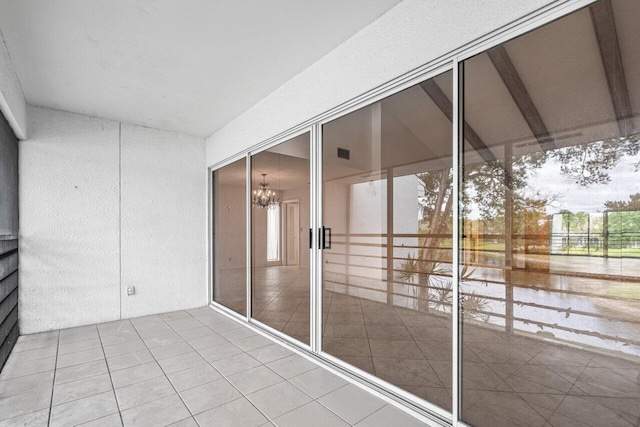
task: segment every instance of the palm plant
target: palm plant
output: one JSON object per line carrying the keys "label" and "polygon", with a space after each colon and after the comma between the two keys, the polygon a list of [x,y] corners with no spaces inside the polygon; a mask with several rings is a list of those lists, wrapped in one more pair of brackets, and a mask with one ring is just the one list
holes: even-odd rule
{"label": "palm plant", "polygon": [[[415,283],[415,278],[420,277],[419,286],[414,288],[414,294],[420,302],[426,302],[425,308],[439,312],[450,312],[453,302],[453,284],[451,278],[451,268],[438,261],[427,261],[416,258],[408,253],[406,259],[399,264],[399,278],[409,283]],[[489,322],[491,308],[487,300],[474,292],[462,294],[461,305],[463,309],[463,315],[479,319],[485,322]],[[460,281],[464,282],[470,279],[475,270],[465,265],[460,271]]]}

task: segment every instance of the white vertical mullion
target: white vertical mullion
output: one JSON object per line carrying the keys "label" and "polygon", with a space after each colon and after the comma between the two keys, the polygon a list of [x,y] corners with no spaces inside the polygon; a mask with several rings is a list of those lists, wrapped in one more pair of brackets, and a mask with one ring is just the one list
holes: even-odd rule
{"label": "white vertical mullion", "polygon": [[316,290],[317,284],[315,279],[317,265],[315,253],[316,254],[314,242],[316,222],[316,212],[317,184],[316,180],[317,160],[316,150],[317,142],[317,126],[313,125],[310,131],[310,223],[309,221],[311,231],[310,236],[310,246],[309,250],[310,270],[309,274],[310,292],[310,329],[310,345],[312,352],[317,353],[318,351],[317,342],[318,344],[317,331],[318,318],[317,311],[317,294]]}
{"label": "white vertical mullion", "polygon": [[[314,243],[315,248],[316,268],[315,282],[316,284],[316,329],[316,350],[319,354],[322,350],[322,336],[323,314],[323,254],[317,237]],[[320,228],[323,224],[323,171],[322,142],[322,125],[316,123],[315,127],[316,131],[316,144],[315,148],[316,160],[316,171],[315,175],[316,181],[316,208],[315,212],[316,216],[316,221],[314,233],[319,232]]]}
{"label": "white vertical mullion", "polygon": [[252,284],[251,263],[252,247],[251,245],[252,241],[251,237],[252,221],[251,190],[251,155],[247,152],[246,159],[246,317],[249,322],[252,316],[251,310],[252,308],[252,294],[251,290]]}
{"label": "white vertical mullion", "polygon": [[453,62],[453,116],[452,161],[453,175],[452,179],[453,215],[453,227],[452,234],[453,244],[452,265],[453,287],[452,322],[452,425],[457,426],[460,420],[461,412],[461,405],[460,378],[461,373],[460,336],[460,268],[459,264],[460,246],[460,220],[459,209],[461,170],[460,160],[462,156],[463,143],[461,143],[463,135],[462,131],[464,121],[462,108],[463,92],[463,72],[461,63],[456,58]]}
{"label": "white vertical mullion", "polygon": [[207,170],[208,178],[208,192],[207,196],[208,204],[207,210],[208,214],[207,221],[207,239],[208,245],[207,250],[208,250],[207,289],[207,305],[213,301],[214,271],[214,252],[213,248],[215,243],[213,238],[214,226],[215,228],[214,220],[213,187],[214,183],[213,176],[214,171],[208,168]]}

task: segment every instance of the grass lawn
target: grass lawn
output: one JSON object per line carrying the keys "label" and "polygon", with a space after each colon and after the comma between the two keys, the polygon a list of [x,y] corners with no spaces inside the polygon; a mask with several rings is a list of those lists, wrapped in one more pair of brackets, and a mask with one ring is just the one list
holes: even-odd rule
{"label": "grass lawn", "polygon": [[[640,258],[640,248],[609,248],[608,255],[611,258],[621,257]],[[603,252],[602,249],[598,250],[591,249],[589,252],[585,246],[584,248],[578,247],[571,247],[568,252],[564,249],[561,253],[557,253],[553,255],[571,255],[594,256],[603,256]],[[505,246],[503,242],[483,242],[477,247],[479,251],[505,251]],[[537,257],[541,256],[543,257],[547,255],[533,254],[531,253],[526,256]],[[548,247],[543,249],[548,251]]]}
{"label": "grass lawn", "polygon": [[640,284],[626,284],[624,285],[616,286],[608,291],[606,295],[612,296],[631,299],[636,299],[640,300]]}

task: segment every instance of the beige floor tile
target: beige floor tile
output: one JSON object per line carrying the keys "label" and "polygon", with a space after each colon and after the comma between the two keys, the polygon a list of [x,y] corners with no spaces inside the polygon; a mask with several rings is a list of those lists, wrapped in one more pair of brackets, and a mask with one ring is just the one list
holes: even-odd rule
{"label": "beige floor tile", "polygon": [[293,410],[313,400],[306,394],[287,382],[281,382],[247,395],[247,398],[261,411],[271,419],[275,418]]}
{"label": "beige floor tile", "polygon": [[54,371],[46,371],[46,372],[34,374],[16,378],[0,381],[0,399],[35,390],[47,388],[50,389],[53,387],[53,383]]}
{"label": "beige floor tile", "polygon": [[222,374],[225,376],[229,376],[261,365],[261,363],[252,357],[245,353],[240,353],[240,354],[217,360],[211,362],[212,366]]}
{"label": "beige floor tile", "polygon": [[257,367],[246,370],[227,377],[228,381],[232,383],[236,388],[246,395],[280,382],[285,380],[273,371],[265,366],[263,365]]}
{"label": "beige floor tile", "polygon": [[58,369],[70,366],[77,365],[93,361],[102,360],[106,357],[105,356],[102,348],[98,347],[93,349],[85,350],[68,354],[58,355],[57,360],[56,366]]}
{"label": "beige floor tile", "polygon": [[50,403],[52,390],[49,387],[44,389],[40,389],[17,395],[1,398],[0,399],[0,420],[3,420],[19,416],[46,408],[48,408]]}
{"label": "beige floor tile", "polygon": [[24,361],[14,358],[11,363],[7,362],[0,373],[0,381],[2,381],[10,379],[34,374],[53,370],[55,369],[56,359],[55,357],[46,358],[28,361]]}
{"label": "beige floor tile", "polygon": [[348,423],[320,404],[316,402],[311,402],[274,419],[274,423],[280,427],[295,427],[304,425],[306,427],[345,427],[350,425]]}
{"label": "beige floor tile", "polygon": [[153,361],[154,359],[151,353],[147,350],[144,350],[132,353],[128,353],[121,355],[112,357],[107,359],[107,363],[110,371],[115,371],[135,366]]}
{"label": "beige floor tile", "polygon": [[144,364],[116,371],[111,373],[111,377],[113,384],[116,389],[154,378],[165,376],[159,365],[155,362],[150,362],[145,364]]}
{"label": "beige floor tile", "polygon": [[288,379],[298,375],[316,368],[318,365],[301,356],[294,354],[294,355],[271,362],[265,365],[282,377]]}
{"label": "beige floor tile", "polygon": [[198,352],[191,350],[193,351],[159,360],[157,361],[165,373],[168,374],[191,368],[200,365],[207,364],[207,362]]}
{"label": "beige floor tile", "polygon": [[355,424],[384,406],[386,403],[380,399],[354,385],[349,384],[330,393],[318,399],[319,404],[320,403],[351,424]]}
{"label": "beige floor tile", "polygon": [[29,413],[1,421],[0,422],[0,427],[14,427],[18,426],[27,427],[47,427],[48,423],[49,415],[49,408],[45,408],[34,412],[29,412]]}
{"label": "beige floor tile", "polygon": [[55,373],[55,383],[56,385],[78,380],[85,378],[92,377],[108,373],[107,365],[105,359],[98,360],[64,368],[57,369]]}
{"label": "beige floor tile", "polygon": [[237,425],[245,427],[257,427],[263,424],[268,419],[263,415],[245,398],[241,398],[233,401],[194,416],[201,427],[232,425]]}
{"label": "beige floor tile", "polygon": [[82,379],[62,384],[57,384],[54,388],[52,404],[54,406],[113,390],[112,384],[109,374],[104,374],[96,376]]}
{"label": "beige floor tile", "polygon": [[346,385],[347,381],[329,372],[323,368],[319,367],[317,368],[294,377],[288,381],[308,395],[315,399],[319,398],[333,391]]}
{"label": "beige floor tile", "polygon": [[180,395],[192,414],[196,415],[209,409],[225,404],[242,396],[240,392],[225,379],[219,379],[219,380],[181,392]]}
{"label": "beige floor tile", "polygon": [[167,378],[163,376],[156,378],[136,383],[132,385],[116,389],[115,391],[120,411],[124,411],[130,408],[138,406],[159,399],[176,394],[176,392]]}
{"label": "beige floor tile", "polygon": [[122,418],[125,427],[134,426],[164,426],[184,419],[191,416],[181,399],[176,395],[172,395],[167,397],[140,405],[122,412]]}
{"label": "beige floor tile", "polygon": [[118,409],[113,391],[109,391],[104,393],[66,403],[56,406],[51,409],[50,427],[76,425],[99,419],[118,412]]}
{"label": "beige floor tile", "polygon": [[169,379],[177,391],[182,391],[215,381],[221,378],[220,373],[208,363],[200,365],[173,373],[167,374]]}

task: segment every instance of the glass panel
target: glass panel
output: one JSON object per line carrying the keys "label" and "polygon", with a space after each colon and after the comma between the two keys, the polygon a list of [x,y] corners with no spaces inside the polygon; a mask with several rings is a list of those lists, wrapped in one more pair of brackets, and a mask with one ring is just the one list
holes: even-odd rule
{"label": "glass panel", "polygon": [[452,215],[452,124],[445,111],[451,112],[452,73],[448,72],[329,123],[323,126],[323,226],[331,228],[331,248],[323,249],[323,350],[396,386],[449,410],[451,406],[451,313],[452,291],[451,273]]}
{"label": "glass panel", "polygon": [[309,266],[310,254],[308,238],[310,223],[310,134],[307,133],[252,156],[252,266],[253,318],[306,344],[310,343],[310,275]]}
{"label": "glass panel", "polygon": [[212,172],[213,206],[213,300],[241,314],[246,315],[246,188],[246,158]]}
{"label": "glass panel", "polygon": [[640,368],[640,178],[640,144],[638,140],[640,97],[640,50],[636,47],[640,34],[640,2],[615,1],[596,4],[468,60],[464,65],[465,120],[464,177],[461,194],[463,223],[462,256],[462,420],[476,426],[517,425],[638,425],[640,414],[640,386],[637,379]]}

